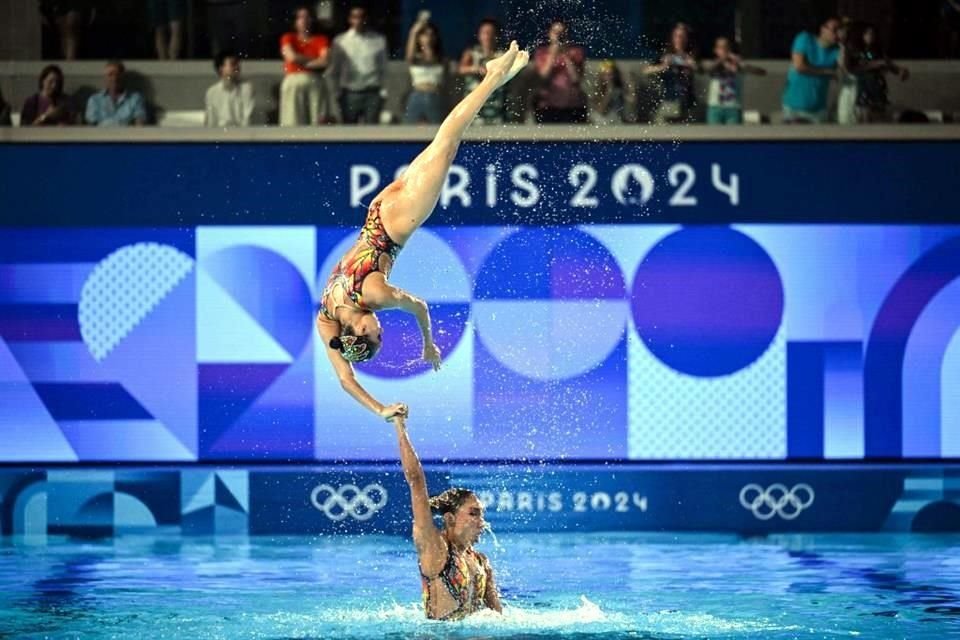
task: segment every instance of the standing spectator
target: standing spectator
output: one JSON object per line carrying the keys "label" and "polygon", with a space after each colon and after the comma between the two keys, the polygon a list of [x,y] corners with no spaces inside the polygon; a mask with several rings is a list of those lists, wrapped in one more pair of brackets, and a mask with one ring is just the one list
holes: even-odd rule
{"label": "standing spectator", "polygon": [[339,102],[343,122],[350,124],[361,122],[372,124],[378,123],[383,101],[381,94],[387,61],[386,40],[382,35],[369,29],[367,25],[367,10],[361,6],[353,6],[350,10],[348,19],[349,29],[334,39],[333,54],[334,75],[339,91]]}
{"label": "standing spectator", "polygon": [[294,31],[284,34],[280,41],[281,52],[284,60],[284,70],[285,74],[280,90],[280,126],[316,125],[329,119],[328,95],[322,74],[328,63],[329,41],[326,36],[313,34],[313,18],[309,8],[302,6],[295,9]]}
{"label": "standing spectator", "polygon": [[89,0],[40,0],[40,12],[45,23],[55,28],[60,38],[61,54],[64,60],[73,60],[77,59],[82,28],[93,22],[96,16],[96,9]]}
{"label": "standing spectator", "polygon": [[869,24],[859,24],[851,29],[848,46],[844,47],[840,65],[856,79],[854,122],[863,123],[888,122],[891,118],[886,75],[890,73],[898,75],[903,82],[909,78],[909,70],[898,65],[888,58],[878,39],[875,27]]}
{"label": "standing spectator", "polygon": [[64,77],[60,68],[55,65],[48,65],[41,72],[38,83],[38,92],[26,99],[21,110],[20,126],[67,125],[75,124],[76,116],[71,106],[69,97],[63,93]]}
{"label": "standing spectator", "polygon": [[[495,20],[487,18],[481,21],[476,36],[477,41],[475,45],[464,50],[462,54],[458,68],[458,72],[463,80],[464,93],[471,93],[481,82],[486,72],[486,62],[497,56],[502,55],[503,51],[498,47],[499,33],[499,25]],[[504,88],[500,87],[490,96],[481,108],[476,120],[483,124],[502,124],[505,119],[505,110]]]}
{"label": "standing spectator", "polygon": [[592,111],[592,120],[598,124],[619,124],[625,121],[625,94],[621,71],[613,60],[605,60],[600,63],[597,79],[597,86],[595,94],[596,100],[595,107]]}
{"label": "standing spectator", "polygon": [[784,123],[793,123],[802,122],[819,124],[827,121],[827,104],[830,82],[835,75],[839,55],[838,40],[839,18],[830,17],[821,23],[817,37],[808,32],[802,32],[795,37],[791,50],[791,65],[788,71],[786,85],[782,98]]}
{"label": "standing spectator", "polygon": [[248,49],[250,45],[250,21],[247,14],[247,0],[204,0],[206,13],[208,37],[211,51],[215,53],[228,50],[237,51],[241,56],[250,58],[252,54]]}
{"label": "standing spectator", "polygon": [[837,31],[838,48],[838,72],[837,77],[839,86],[838,90],[836,120],[838,124],[853,124],[856,120],[857,77],[852,71],[849,62],[860,48],[854,41],[857,35],[851,33],[856,31],[855,26],[847,16],[840,19],[840,25]]}
{"label": "standing spectator", "polygon": [[2,93],[0,89],[0,126],[12,126],[11,107],[5,100]]}
{"label": "standing spectator", "polygon": [[939,56],[947,58],[956,58],[960,53],[960,0],[941,0],[940,4],[939,47]]}
{"label": "standing spectator", "polygon": [[134,91],[126,92],[124,85],[125,66],[118,60],[111,60],[106,63],[104,70],[104,90],[98,92],[91,95],[86,104],[85,119],[88,124],[99,126],[127,126],[134,125],[141,126],[146,124],[147,115],[143,96],[138,92]]}
{"label": "standing spectator", "polygon": [[707,109],[707,124],[741,124],[743,120],[742,113],[742,78],[745,73],[760,75],[766,75],[765,69],[743,63],[739,55],[734,52],[731,40],[725,37],[718,37],[714,44],[715,59],[706,66],[710,77],[708,90]]}
{"label": "standing spectator", "polygon": [[186,0],[147,0],[147,7],[151,26],[153,31],[157,59],[179,59],[181,54],[184,24],[187,10]]}
{"label": "standing spectator", "polygon": [[541,85],[535,97],[534,108],[535,119],[539,123],[586,123],[588,114],[587,97],[581,86],[586,57],[583,48],[569,43],[567,24],[561,20],[554,20],[550,25],[548,31],[548,44],[537,48],[534,54],[535,67],[541,81]]}
{"label": "standing spectator", "polygon": [[239,56],[233,52],[222,52],[216,57],[214,65],[220,80],[207,90],[205,98],[205,113],[204,124],[208,127],[250,126],[255,112],[255,97],[252,83],[240,80],[241,68]]}
{"label": "standing spectator", "polygon": [[406,46],[405,59],[409,67],[412,89],[407,99],[404,120],[405,124],[416,124],[424,121],[430,124],[439,124],[444,116],[443,101],[440,93],[445,73],[442,44],[438,31],[435,25],[429,21],[430,13],[422,10],[410,30]]}
{"label": "standing spectator", "polygon": [[698,64],[693,52],[689,26],[682,22],[676,24],[671,32],[670,41],[660,59],[657,63],[646,66],[642,72],[646,75],[656,75],[660,77],[662,92],[662,98],[654,117],[654,123],[659,124],[677,123],[690,121],[695,100],[694,77]]}

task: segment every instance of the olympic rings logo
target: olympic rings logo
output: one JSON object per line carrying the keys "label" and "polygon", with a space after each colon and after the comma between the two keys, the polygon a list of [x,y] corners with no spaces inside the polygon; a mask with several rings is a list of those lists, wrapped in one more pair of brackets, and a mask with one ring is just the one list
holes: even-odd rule
{"label": "olympic rings logo", "polygon": [[328,484],[322,483],[315,487],[310,494],[310,500],[314,507],[323,513],[332,521],[341,521],[348,517],[361,521],[366,521],[387,504],[388,494],[384,487],[377,483],[368,484],[362,489],[353,484],[348,484],[335,488]]}
{"label": "olympic rings logo", "polygon": [[775,483],[766,488],[754,483],[744,485],[739,494],[739,501],[744,508],[751,511],[758,520],[769,520],[776,515],[786,520],[792,520],[798,517],[801,512],[813,504],[815,497],[814,489],[805,483],[800,483],[789,489],[783,484]]}

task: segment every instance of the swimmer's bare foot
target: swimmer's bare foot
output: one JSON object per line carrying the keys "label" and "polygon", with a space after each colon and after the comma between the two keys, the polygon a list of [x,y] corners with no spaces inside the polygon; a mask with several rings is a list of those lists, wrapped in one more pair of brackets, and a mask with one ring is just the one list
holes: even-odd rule
{"label": "swimmer's bare foot", "polygon": [[520,51],[516,41],[512,41],[506,53],[486,63],[487,77],[496,78],[498,88],[505,84],[524,68],[526,67],[529,61],[529,54],[525,51]]}

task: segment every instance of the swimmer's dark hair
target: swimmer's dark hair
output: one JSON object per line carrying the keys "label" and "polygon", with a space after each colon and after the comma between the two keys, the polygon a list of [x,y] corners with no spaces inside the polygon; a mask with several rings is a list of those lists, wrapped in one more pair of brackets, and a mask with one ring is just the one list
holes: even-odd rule
{"label": "swimmer's dark hair", "polygon": [[329,347],[340,352],[341,356],[349,362],[365,362],[375,358],[381,347],[381,342],[372,340],[365,336],[357,336],[353,328],[345,325],[340,336],[332,337],[328,344]]}
{"label": "swimmer's dark hair", "polygon": [[438,495],[430,498],[429,503],[431,510],[435,513],[442,515],[449,513],[453,514],[459,509],[468,498],[476,496],[470,489],[459,488],[450,488]]}

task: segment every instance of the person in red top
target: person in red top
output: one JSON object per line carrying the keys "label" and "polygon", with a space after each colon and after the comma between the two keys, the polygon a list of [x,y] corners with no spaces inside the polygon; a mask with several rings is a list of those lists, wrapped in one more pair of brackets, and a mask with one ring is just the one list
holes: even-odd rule
{"label": "person in red top", "polygon": [[280,126],[316,125],[329,119],[329,96],[322,73],[327,65],[329,41],[326,36],[312,33],[313,20],[309,7],[300,7],[295,10],[294,31],[285,34],[281,37],[280,46],[284,62],[285,76],[280,89]]}
{"label": "person in red top", "polygon": [[535,65],[541,84],[536,96],[534,113],[537,123],[585,123],[587,119],[587,97],[581,85],[584,71],[585,55],[583,48],[569,43],[567,25],[561,20],[554,20],[550,25],[548,32],[549,44],[538,48],[534,55]]}

